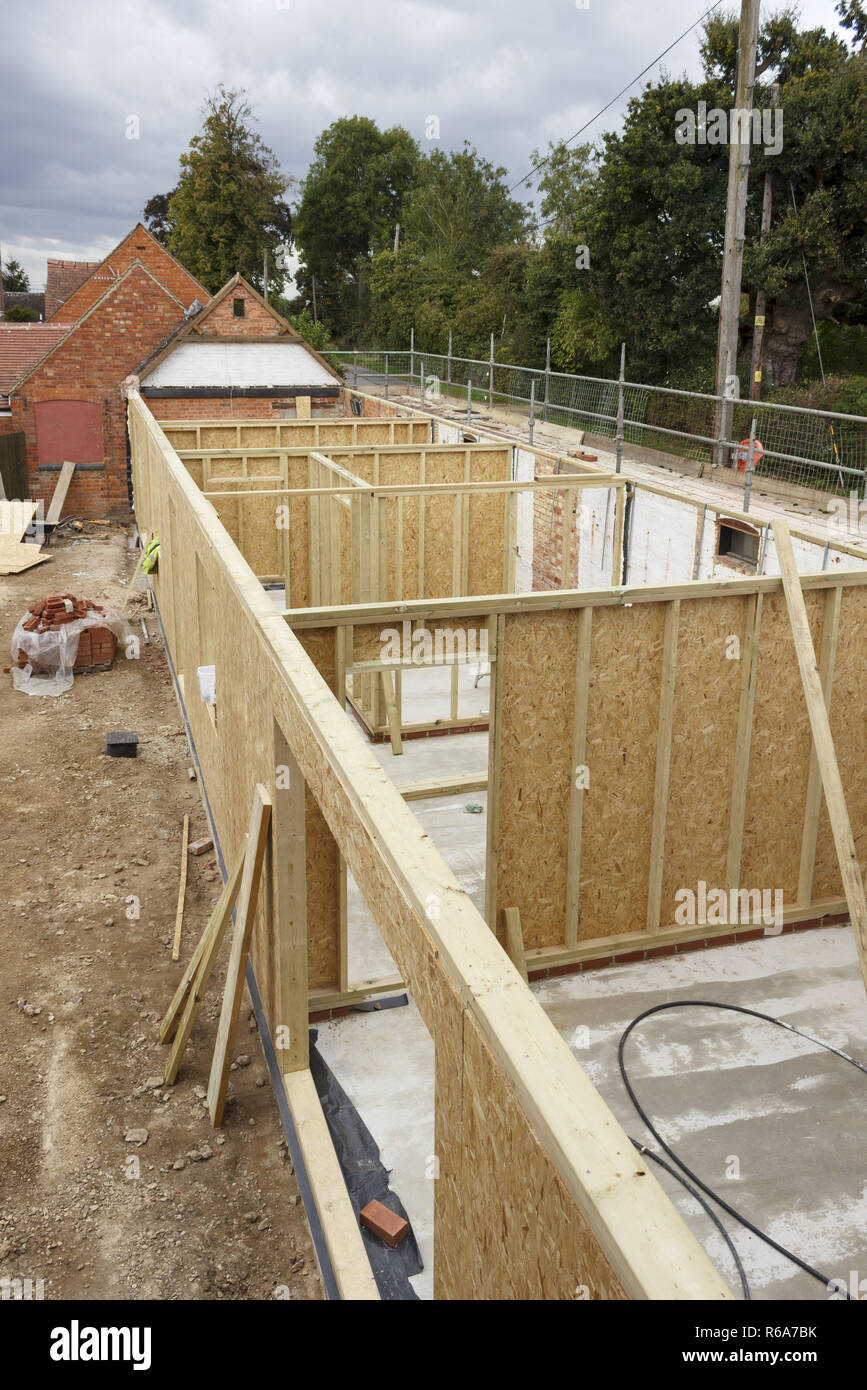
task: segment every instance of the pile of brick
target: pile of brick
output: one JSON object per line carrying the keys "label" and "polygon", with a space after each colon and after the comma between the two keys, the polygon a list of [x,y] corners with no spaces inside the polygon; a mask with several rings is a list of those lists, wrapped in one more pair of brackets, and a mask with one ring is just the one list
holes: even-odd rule
{"label": "pile of brick", "polygon": [[[23,630],[39,634],[58,632],[66,625],[96,613],[103,614],[105,610],[102,606],[68,593],[56,593],[48,596],[44,601],[30,606],[28,611],[31,616],[21,624]],[[94,624],[80,632],[74,670],[75,675],[96,669],[108,669],[111,665],[117,648],[117,637],[108,627]],[[22,669],[30,663],[35,671],[41,670],[38,661],[19,646],[17,666]]]}

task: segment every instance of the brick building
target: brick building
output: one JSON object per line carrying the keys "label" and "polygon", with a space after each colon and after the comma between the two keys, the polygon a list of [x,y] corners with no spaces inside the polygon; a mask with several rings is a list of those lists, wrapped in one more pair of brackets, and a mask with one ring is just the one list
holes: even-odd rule
{"label": "brick building", "polygon": [[0,390],[10,393],[6,413],[0,412],[0,433],[24,432],[30,498],[49,501],[64,460],[75,460],[76,466],[65,510],[83,517],[125,517],[129,514],[125,382],[132,374],[141,378],[143,395],[160,418],[269,415],[275,411],[294,416],[298,396],[310,397],[315,415],[340,408],[341,378],[251,286],[237,275],[213,297],[139,224],[87,277],[74,284],[82,263],[54,262],[69,272],[65,281],[54,276],[52,293],[58,301],[47,324],[0,326]]}
{"label": "brick building", "polygon": [[296,417],[298,397],[309,397],[314,416],[340,410],[341,377],[240,275],[235,276],[194,316],[177,328],[168,341],[139,366],[140,393],[158,419],[219,418]]}
{"label": "brick building", "polygon": [[[9,398],[10,414],[0,419],[1,432],[24,431],[30,496],[47,501],[52,495],[61,463],[71,458],[77,465],[67,500],[67,511],[86,517],[125,517],[129,511],[126,468],[127,450],[123,382],[136,366],[179,326],[192,302],[208,300],[207,291],[139,223],[103,261],[94,266],[70,262],[49,262],[53,317],[44,325],[9,325],[0,341],[0,370]],[[11,382],[9,367],[27,348],[26,334],[39,327],[46,346]]]}

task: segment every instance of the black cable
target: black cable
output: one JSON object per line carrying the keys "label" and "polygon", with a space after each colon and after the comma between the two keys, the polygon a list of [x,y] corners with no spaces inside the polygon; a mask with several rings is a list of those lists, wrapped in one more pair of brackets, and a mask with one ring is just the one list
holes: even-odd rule
{"label": "black cable", "polygon": [[[680,42],[684,38],[718,8],[723,0],[716,1],[687,29],[674,40],[635,77],[625,86],[576,132],[566,140],[560,143],[568,146],[582,134],[602,115]],[[528,180],[551,159],[550,155],[540,160],[528,173],[509,188],[510,193]]]}
{"label": "black cable", "polygon": [[720,1219],[697,1189],[692,1186],[675,1168],[646,1146],[630,1136],[630,1141],[641,1154],[650,1158],[683,1186],[703,1209],[721,1235],[731,1254],[739,1275],[745,1300],[750,1301],[752,1296],[744,1268],[732,1239]]}
{"label": "black cable", "polygon": [[[834,1054],[867,1074],[867,1066],[835,1047],[790,1024],[759,1011],[740,1006],[705,1000],[685,1000],[653,1006],[637,1016],[624,1031],[619,1041],[618,1060],[622,1079],[631,1100],[646,1127],[672,1161],[704,1192],[734,1219],[760,1239],[820,1282],[827,1288],[831,1280],[757,1227],[691,1170],[666,1142],[640,1103],[628,1075],[624,1060],[625,1044],[633,1030],[645,1019],[654,1014],[678,1008],[700,1007],[715,1008],[751,1016],[785,1029]],[[853,1300],[852,1293],[845,1293],[846,1300]]]}

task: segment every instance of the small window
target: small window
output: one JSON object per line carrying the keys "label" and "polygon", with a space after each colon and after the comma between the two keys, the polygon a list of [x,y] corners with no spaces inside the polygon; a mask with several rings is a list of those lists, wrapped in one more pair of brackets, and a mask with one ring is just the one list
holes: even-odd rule
{"label": "small window", "polygon": [[246,306],[246,302],[244,298],[235,298],[233,301],[233,312],[234,316],[240,318],[245,316]]}
{"label": "small window", "polygon": [[717,558],[755,570],[758,564],[759,542],[759,532],[745,523],[721,519],[719,523],[717,554]]}

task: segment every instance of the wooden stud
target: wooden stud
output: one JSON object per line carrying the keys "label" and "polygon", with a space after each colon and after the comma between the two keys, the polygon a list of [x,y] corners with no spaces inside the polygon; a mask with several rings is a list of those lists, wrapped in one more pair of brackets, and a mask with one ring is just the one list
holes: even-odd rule
{"label": "wooden stud", "polygon": [[75,461],[64,461],[45,519],[45,525],[55,525],[60,521],[62,510],[76,465]]}
{"label": "wooden stud", "polygon": [[[822,788],[815,746],[811,751],[799,873],[798,903],[808,907],[812,900],[817,838],[822,799]],[[842,596],[842,589],[836,588],[825,593],[821,649],[819,667],[826,710],[830,712]]]}
{"label": "wooden stud", "polygon": [[179,959],[188,865],[189,816],[185,814],[183,823],[181,857],[181,869],[174,937],[172,951],[172,961],[178,961]]}
{"label": "wooden stud", "polygon": [[205,954],[217,937],[220,941],[229,921],[240,886],[244,863],[247,839],[246,834],[239,854],[190,961],[184,971],[176,992],[162,1021],[159,1034],[160,1043],[168,1043],[174,1036],[189,992]]}
{"label": "wooden stud", "polygon": [[581,853],[585,782],[587,721],[588,717],[593,608],[584,608],[579,612],[576,655],[575,694],[573,710],[571,784],[570,790],[565,937],[566,945],[575,945],[578,939]]}
{"label": "wooden stud", "polygon": [[647,929],[652,933],[658,932],[660,924],[661,899],[665,849],[665,835],[670,771],[680,607],[680,600],[675,600],[666,607],[663,642],[662,669],[657,734],[656,761],[647,907]]}
{"label": "wooden stud", "polygon": [[[485,918],[492,932],[496,930],[497,914],[497,875],[499,824],[499,794],[501,767],[501,732],[503,708],[503,663],[499,659],[491,665],[490,721],[489,744],[485,898]],[[504,653],[505,630],[505,615],[494,619],[496,636],[494,645],[498,658]]]}
{"label": "wooden stud", "polygon": [[393,756],[400,756],[403,752],[400,724],[398,714],[392,675],[386,670],[381,670],[380,675]]}
{"label": "wooden stud", "polygon": [[230,1066],[234,1047],[241,1001],[245,984],[245,973],[259,892],[262,866],[269,830],[272,805],[269,791],[259,782],[255,790],[248,834],[248,846],[238,903],[235,928],[232,942],[207,1094],[208,1108],[213,1128],[218,1128],[222,1124]]}
{"label": "wooden stud", "polygon": [[783,520],[774,520],[772,528],[807,707],[819,771],[863,978],[867,989],[867,905],[859,862],[850,823],[824,694],[815,655],[809,623],[787,523]]}
{"label": "wooden stud", "polygon": [[747,597],[744,633],[741,651],[741,681],[737,730],[734,753],[727,850],[726,885],[728,891],[739,888],[747,792],[748,787],[754,704],[760,644],[763,595],[757,594]]}
{"label": "wooden stud", "polygon": [[524,981],[528,983],[528,977],[524,946],[524,942],[519,909],[515,906],[508,906],[503,909],[503,933],[506,953],[520,974]]}

